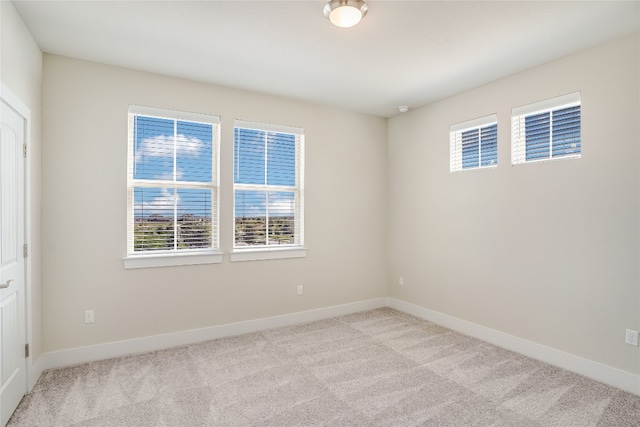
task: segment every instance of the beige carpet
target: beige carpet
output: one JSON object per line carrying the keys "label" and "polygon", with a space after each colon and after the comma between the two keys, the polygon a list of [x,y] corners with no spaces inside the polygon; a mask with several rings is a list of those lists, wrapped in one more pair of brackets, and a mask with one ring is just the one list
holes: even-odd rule
{"label": "beige carpet", "polygon": [[480,341],[391,309],[379,309],[301,325],[281,328],[162,351],[114,359],[44,372],[30,396],[24,397],[8,426],[291,426],[314,425],[341,426],[563,426],[640,426],[640,397],[619,390]]}

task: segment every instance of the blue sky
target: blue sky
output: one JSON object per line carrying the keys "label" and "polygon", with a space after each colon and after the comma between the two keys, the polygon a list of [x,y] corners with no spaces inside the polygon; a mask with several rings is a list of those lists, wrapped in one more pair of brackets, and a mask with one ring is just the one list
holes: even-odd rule
{"label": "blue sky", "polygon": [[492,165],[497,163],[497,124],[493,124],[488,126],[477,128],[462,132],[462,168],[473,168]]}
{"label": "blue sky", "polygon": [[[295,187],[296,137],[292,134],[279,133],[240,128],[235,128],[234,133],[234,184],[243,184],[288,186]],[[269,216],[290,216],[294,214],[295,199],[295,193],[290,191],[269,191],[235,190],[235,217],[251,216],[265,216],[268,206]]]}
{"label": "blue sky", "polygon": [[526,146],[526,160],[545,159],[551,157],[579,154],[581,151],[581,138],[580,123],[581,107],[580,105],[559,109],[551,112],[547,111],[542,113],[530,115],[525,118]]}
{"label": "blue sky", "polygon": [[[181,121],[139,115],[135,118],[134,141],[134,179],[146,179],[170,181],[212,182],[212,124]],[[295,186],[296,135],[237,128],[234,133],[234,184]],[[211,191],[202,189],[180,189],[176,193],[170,184],[163,188],[146,188],[138,187],[134,189],[135,216],[146,216],[157,214],[169,217],[173,216],[174,203],[177,203],[178,216],[187,213],[199,216],[211,216],[212,202]],[[235,190],[235,216],[265,216],[267,209],[270,216],[291,216],[294,211],[294,191],[254,191],[246,190]]]}
{"label": "blue sky", "polygon": [[[146,179],[174,181],[211,182],[212,176],[212,124],[179,121],[145,116],[136,116],[134,143],[134,179]],[[181,189],[176,192],[170,185],[164,188],[143,188],[139,187],[134,189],[134,200],[136,216],[145,216],[157,214],[164,216],[173,216],[174,203],[177,203],[178,216],[189,213],[199,216],[211,216],[211,191],[203,189]]]}

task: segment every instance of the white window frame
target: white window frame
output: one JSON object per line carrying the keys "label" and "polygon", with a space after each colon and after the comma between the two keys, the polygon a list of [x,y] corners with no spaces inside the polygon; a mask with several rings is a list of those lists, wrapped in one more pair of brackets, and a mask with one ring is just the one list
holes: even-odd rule
{"label": "white window frame", "polygon": [[497,113],[485,116],[455,124],[451,125],[449,133],[450,137],[450,173],[456,172],[492,168],[497,167],[498,163],[497,159],[498,155],[496,146],[496,162],[488,165],[482,165],[482,140],[479,140],[478,149],[479,147],[479,166],[471,168],[463,168],[463,163],[462,134],[468,131],[477,130],[481,133],[482,129],[493,125],[497,125]]}
{"label": "white window frame", "polygon": [[[220,127],[220,117],[206,114],[194,113],[135,105],[130,105],[128,115],[128,153],[127,186],[127,254],[123,259],[125,269],[221,263],[223,258],[219,248],[219,155]],[[175,250],[161,251],[135,252],[133,247],[135,222],[133,210],[134,206],[134,187],[168,187],[176,189],[185,188],[204,188],[212,190],[212,247],[204,249]],[[146,116],[181,121],[204,123],[212,125],[212,182],[207,184],[154,180],[141,180],[133,178],[134,164],[134,116]]]}
{"label": "white window frame", "polygon": [[[304,129],[296,127],[234,119],[234,140],[236,128],[251,129],[261,131],[282,133],[295,135],[296,143],[295,186],[283,186],[244,184],[233,184],[234,205],[233,220],[233,248],[230,254],[230,261],[251,261],[306,257],[306,249],[304,245],[304,154],[305,139]],[[280,191],[295,192],[294,220],[296,244],[289,245],[236,247],[235,208],[235,198],[236,190]]]}
{"label": "white window frame", "polygon": [[[577,91],[569,94],[547,99],[512,109],[511,118],[511,130],[512,134],[511,143],[511,160],[513,165],[554,161],[566,159],[581,159],[582,147],[579,153],[553,156],[553,121],[552,119],[554,111],[576,106],[581,106],[581,92]],[[540,114],[550,112],[549,156],[545,158],[526,160],[526,135],[525,120],[528,116]],[[580,131],[580,145],[582,142],[582,131]],[[582,111],[580,111],[580,119],[582,122]]]}

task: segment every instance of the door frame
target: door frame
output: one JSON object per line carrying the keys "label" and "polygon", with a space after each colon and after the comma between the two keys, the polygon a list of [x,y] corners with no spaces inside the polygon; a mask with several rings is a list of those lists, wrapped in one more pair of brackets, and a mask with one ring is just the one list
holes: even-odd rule
{"label": "door frame", "polygon": [[[32,264],[33,252],[31,222],[32,217],[31,194],[32,190],[31,183],[31,111],[10,89],[0,82],[0,100],[4,102],[24,119],[24,142],[27,148],[27,156],[23,157],[24,165],[24,235],[24,242],[28,247],[28,255],[25,259],[24,286],[25,342],[32,346]],[[33,368],[32,363],[32,354],[24,359],[26,379],[26,392],[30,393],[39,376],[37,370]]]}

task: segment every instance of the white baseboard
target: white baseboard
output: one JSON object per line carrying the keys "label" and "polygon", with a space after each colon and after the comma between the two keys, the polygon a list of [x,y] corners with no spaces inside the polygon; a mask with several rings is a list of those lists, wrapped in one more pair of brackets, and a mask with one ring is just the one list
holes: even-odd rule
{"label": "white baseboard", "polygon": [[388,306],[395,309],[438,324],[448,328],[485,341],[498,346],[588,377],[595,380],[635,394],[640,396],[640,376],[584,358],[492,329],[464,320],[394,298],[388,298]]}
{"label": "white baseboard", "polygon": [[590,360],[470,322],[394,298],[379,298],[368,300],[277,316],[173,333],[126,340],[45,353],[33,364],[29,371],[29,391],[40,376],[47,369],[62,367],[99,360],[165,349],[178,346],[192,344],[209,340],[248,333],[279,327],[305,323],[387,306],[460,332],[538,360],[554,365],[635,394],[640,396],[640,376]]}
{"label": "white baseboard", "polygon": [[37,360],[38,370],[31,368],[35,378],[34,383],[44,370],[134,354],[159,350],[231,336],[254,332],[279,327],[305,323],[387,306],[387,297],[362,301],[271,317],[215,326],[172,333],[113,342],[95,345],[45,353]]}

